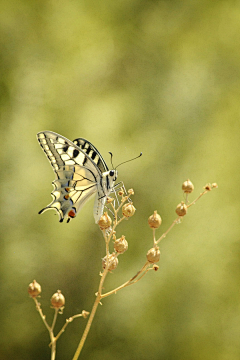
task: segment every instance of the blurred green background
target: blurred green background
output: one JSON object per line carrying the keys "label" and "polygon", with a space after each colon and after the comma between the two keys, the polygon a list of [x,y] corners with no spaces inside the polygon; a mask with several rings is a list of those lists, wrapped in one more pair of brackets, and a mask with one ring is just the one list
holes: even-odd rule
{"label": "blurred green background", "polygon": [[[66,298],[66,308],[58,320],[57,329],[61,327],[67,317],[91,308],[95,298],[105,243],[92,215],[93,201],[89,202],[74,221],[60,224],[53,210],[38,216],[37,212],[50,202],[54,174],[36,139],[36,133],[43,130],[52,130],[72,140],[78,137],[86,137],[98,148],[110,167],[109,151],[113,152],[115,165],[143,152],[143,157],[119,168],[119,180],[124,181],[126,188],[135,188],[134,203],[137,210],[133,218],[119,226],[117,236],[124,234],[129,242],[129,250],[121,256],[117,270],[110,274],[105,284],[106,291],[118,286],[136,273],[145,261],[145,254],[152,245],[152,234],[147,224],[147,217],[157,209],[163,220],[159,236],[175,219],[175,207],[183,198],[181,183],[188,178],[195,184],[195,191],[190,200],[195,198],[207,182],[217,182],[220,187],[205,196],[191,209],[181,225],[177,225],[161,243],[161,259],[159,272],[151,272],[140,282],[104,300],[98,311],[83,352],[82,359],[195,360],[235,360],[240,358],[240,230],[239,225],[240,105],[240,3],[232,0],[211,2],[207,1],[88,0],[54,1],[2,0],[0,13],[1,123],[1,263],[0,359],[37,360],[50,359],[49,336],[27,292],[27,285],[35,278],[42,286],[41,303],[48,320],[53,317],[48,301],[56,290],[61,289]],[[86,320],[76,319],[58,341],[57,360],[72,359]]]}

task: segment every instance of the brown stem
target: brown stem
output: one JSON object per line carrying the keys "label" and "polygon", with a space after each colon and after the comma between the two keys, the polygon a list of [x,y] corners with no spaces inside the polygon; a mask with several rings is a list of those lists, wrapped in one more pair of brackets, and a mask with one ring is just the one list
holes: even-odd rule
{"label": "brown stem", "polygon": [[[123,284],[116,288],[106,293],[101,295],[101,299],[116,293],[116,292],[120,290],[137,282],[138,281],[146,274],[148,266],[149,266],[149,262],[146,262],[145,264],[140,271],[139,270],[135,276],[134,276],[129,280]],[[140,274],[142,274],[143,275],[139,277]]]}
{"label": "brown stem", "polygon": [[98,293],[96,298],[90,315],[86,326],[83,334],[76,351],[74,355],[73,360],[77,360],[79,356],[84,344],[90,329],[98,306],[100,302],[101,297],[102,296]]}
{"label": "brown stem", "polygon": [[206,190],[198,196],[193,202],[186,206],[188,207],[188,208],[193,205],[204,195],[209,191]]}
{"label": "brown stem", "polygon": [[155,245],[156,245],[164,238],[165,238],[168,233],[173,227],[175,224],[179,222],[180,218],[179,216],[177,219],[175,219],[171,225],[165,233],[156,241],[155,240]]}
{"label": "brown stem", "polygon": [[86,326],[83,334],[76,351],[72,360],[77,360],[80,354],[85,342],[90,329],[96,312],[98,306],[101,300],[101,295],[104,281],[108,272],[108,267],[106,266],[100,280],[99,286],[96,298],[91,312]]}

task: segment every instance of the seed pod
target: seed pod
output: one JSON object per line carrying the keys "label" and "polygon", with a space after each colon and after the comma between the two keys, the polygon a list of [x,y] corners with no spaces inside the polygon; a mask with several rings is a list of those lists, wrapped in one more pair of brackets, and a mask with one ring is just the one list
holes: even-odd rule
{"label": "seed pod", "polygon": [[187,207],[185,203],[184,202],[180,202],[182,203],[178,204],[176,210],[175,210],[178,216],[183,216],[187,214]]}
{"label": "seed pod", "polygon": [[147,259],[149,263],[155,263],[159,261],[160,259],[160,252],[159,247],[153,247],[155,248],[151,248],[147,253]]}
{"label": "seed pod", "polygon": [[149,217],[148,219],[148,223],[150,227],[150,228],[155,229],[156,229],[161,225],[162,221],[162,220],[159,214],[157,214],[157,211],[154,211],[154,214]]}
{"label": "seed pod", "polygon": [[185,193],[190,193],[194,190],[194,186],[190,180],[189,179],[185,181],[182,185],[182,189],[184,192]]}
{"label": "seed pod", "polygon": [[111,225],[112,221],[108,214],[107,213],[106,211],[100,218],[99,222],[98,223],[99,226],[101,230],[103,230],[108,229]]}
{"label": "seed pod", "polygon": [[204,189],[208,191],[211,191],[212,189],[212,185],[209,183],[205,185]]}
{"label": "seed pod", "polygon": [[33,282],[29,284],[28,288],[28,292],[31,297],[34,298],[38,296],[41,292],[41,286],[40,284],[35,281],[37,280],[33,280]]}
{"label": "seed pod", "polygon": [[132,203],[128,203],[124,205],[123,204],[122,210],[122,214],[126,217],[128,218],[129,217],[133,216],[135,212],[136,209],[135,208]]}
{"label": "seed pod", "polygon": [[[108,271],[110,271],[115,270],[118,264],[118,259],[115,255],[114,252],[113,254],[109,254],[108,259]],[[103,269],[105,269],[107,265],[107,254],[102,260],[102,265]]]}
{"label": "seed pod", "polygon": [[65,304],[65,298],[62,294],[60,290],[59,290],[55,293],[54,293],[51,299],[51,303],[54,308],[58,309],[64,306]]}
{"label": "seed pod", "polygon": [[128,244],[127,240],[126,240],[124,235],[122,235],[122,237],[118,239],[115,240],[114,245],[114,249],[115,249],[117,253],[121,254],[125,252],[128,248]]}

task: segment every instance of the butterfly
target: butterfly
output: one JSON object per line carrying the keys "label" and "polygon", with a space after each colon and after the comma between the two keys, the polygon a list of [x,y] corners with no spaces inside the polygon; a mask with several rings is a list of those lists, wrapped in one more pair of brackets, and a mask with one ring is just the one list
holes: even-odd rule
{"label": "butterfly", "polygon": [[52,202],[40,211],[39,214],[51,209],[55,209],[59,216],[60,223],[66,218],[68,223],[72,218],[75,218],[77,214],[87,201],[95,194],[96,194],[93,212],[96,224],[102,216],[107,197],[114,188],[114,184],[117,178],[118,174],[117,170],[109,170],[103,158],[99,152],[90,142],[83,138],[78,138],[72,142],[66,138],[54,132],[48,131],[42,131],[37,134],[37,138],[41,146],[52,166],[57,178],[52,183],[54,188],[51,194],[53,198]]}

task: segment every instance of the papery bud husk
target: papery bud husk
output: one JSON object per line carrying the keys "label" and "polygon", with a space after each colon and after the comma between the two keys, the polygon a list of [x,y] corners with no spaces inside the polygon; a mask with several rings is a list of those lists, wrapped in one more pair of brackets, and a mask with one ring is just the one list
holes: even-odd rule
{"label": "papery bud husk", "polygon": [[128,244],[127,240],[126,240],[124,235],[122,235],[122,237],[118,239],[115,240],[114,244],[114,248],[117,253],[121,254],[125,252],[128,248]]}
{"label": "papery bud husk", "polygon": [[[114,252],[113,254],[109,254],[108,259],[108,271],[110,271],[115,270],[118,264],[118,259],[115,255]],[[102,265],[103,269],[105,269],[107,265],[107,254],[102,260]]]}
{"label": "papery bud husk", "polygon": [[155,229],[156,229],[161,225],[162,221],[162,220],[159,214],[157,214],[157,211],[154,211],[154,214],[149,217],[148,219],[148,223],[150,227],[150,228]]}
{"label": "papery bud husk", "polygon": [[56,293],[55,292],[51,298],[51,304],[53,307],[59,309],[57,308],[62,308],[65,304],[65,298],[59,289]]}
{"label": "papery bud husk", "polygon": [[28,288],[28,292],[31,297],[34,298],[38,296],[41,292],[41,286],[40,284],[35,281],[37,280],[33,280],[33,282],[29,284]]}
{"label": "papery bud husk", "polygon": [[98,223],[99,226],[101,230],[103,230],[107,229],[111,226],[112,222],[111,218],[110,217],[107,213],[106,211],[100,218],[99,222]]}
{"label": "papery bud husk", "polygon": [[129,195],[134,195],[134,190],[133,189],[129,189],[128,192]]}
{"label": "papery bud husk", "polygon": [[182,185],[182,190],[186,193],[190,193],[194,190],[194,186],[190,180],[189,179],[185,181]]}
{"label": "papery bud husk", "polygon": [[147,259],[149,263],[155,263],[159,261],[160,259],[160,252],[159,247],[156,246],[156,247],[151,248],[147,253]]}
{"label": "papery bud husk", "polygon": [[133,216],[135,212],[136,209],[135,208],[132,203],[128,203],[124,205],[123,204],[122,210],[122,214],[126,217],[128,218],[129,217]]}
{"label": "papery bud husk", "polygon": [[185,216],[187,213],[187,205],[183,202],[181,202],[181,203],[177,205],[176,210],[175,210],[178,216]]}

